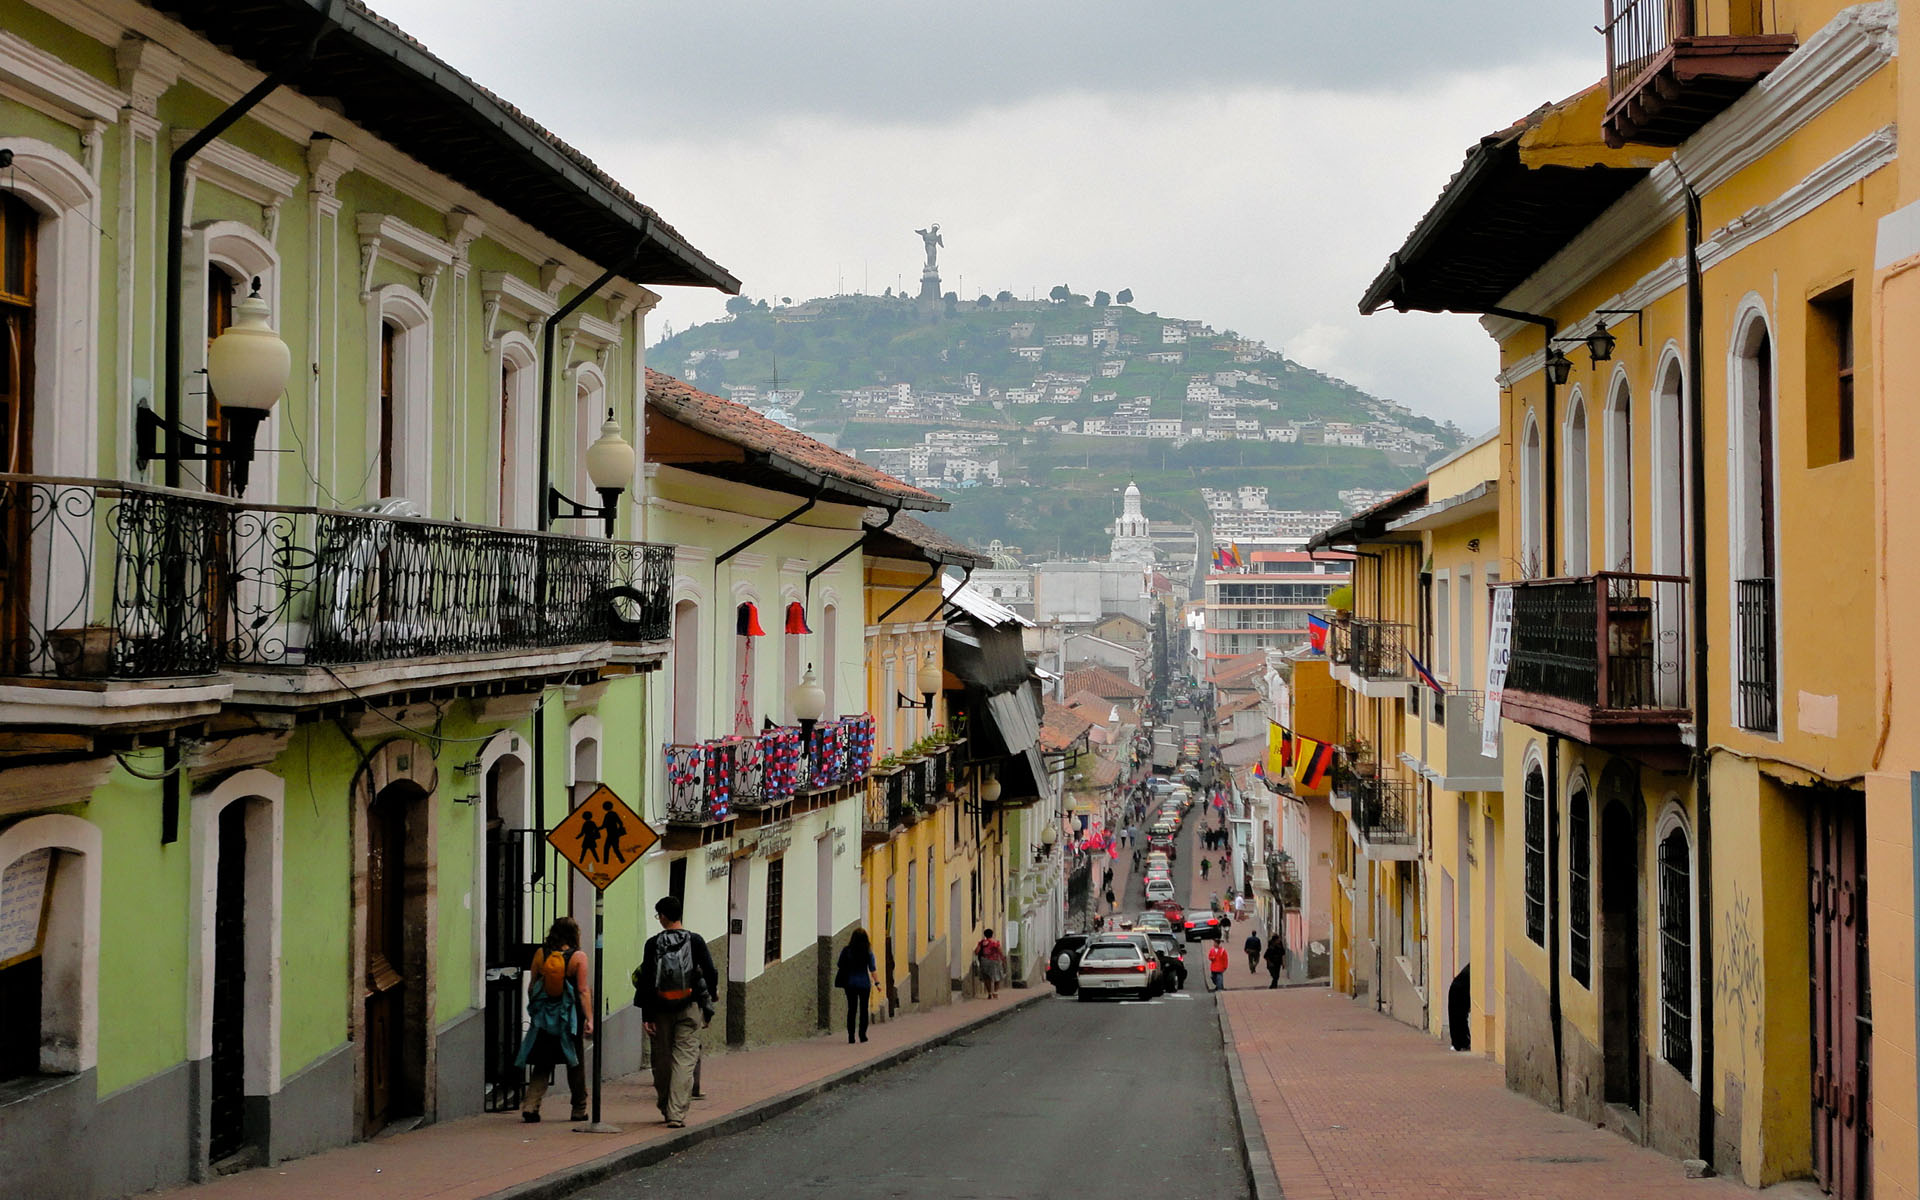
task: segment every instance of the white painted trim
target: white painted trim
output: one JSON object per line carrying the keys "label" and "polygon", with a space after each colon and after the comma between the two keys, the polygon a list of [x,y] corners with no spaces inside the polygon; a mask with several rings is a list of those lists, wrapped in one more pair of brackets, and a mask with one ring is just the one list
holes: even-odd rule
{"label": "white painted trim", "polygon": [[453,245],[395,217],[374,212],[361,212],[355,220],[361,248],[361,299],[366,302],[374,295],[373,278],[376,266],[382,258],[420,276],[419,294],[430,304],[436,281],[442,270],[452,264],[457,256]]}
{"label": "white painted trim", "polygon": [[[1559,551],[1563,568],[1559,573],[1568,576],[1586,576],[1592,569],[1591,538],[1591,424],[1582,390],[1577,384],[1569,393],[1560,440],[1561,459],[1559,483],[1562,491],[1559,504],[1561,523]],[[1578,421],[1578,438],[1576,444],[1576,417]]]}
{"label": "white painted trim", "polygon": [[504,335],[497,324],[501,314],[524,324],[528,338],[537,337],[540,330],[555,308],[554,296],[508,272],[502,271],[487,271],[480,274],[480,288],[484,317],[484,349],[495,350],[497,339]]}
{"label": "white painted trim", "polygon": [[1725,584],[1728,607],[1725,634],[1736,657],[1739,649],[1738,580],[1750,576],[1746,558],[1757,550],[1760,533],[1749,511],[1749,476],[1758,465],[1757,446],[1751,463],[1746,456],[1755,432],[1749,426],[1747,391],[1754,382],[1752,362],[1744,348],[1757,324],[1766,336],[1770,361],[1771,395],[1755,397],[1755,404],[1764,403],[1772,410],[1771,478],[1761,481],[1756,474],[1751,484],[1763,488],[1771,502],[1771,512],[1763,515],[1774,531],[1772,561],[1760,564],[1774,583],[1774,670],[1776,729],[1772,732],[1751,730],[1738,723],[1738,672],[1727,672],[1726,699],[1735,728],[1764,740],[1781,740],[1786,724],[1777,718],[1782,709],[1783,657],[1779,626],[1783,615],[1778,601],[1781,572],[1780,530],[1782,389],[1781,348],[1774,315],[1769,312],[1765,298],[1750,291],[1735,306],[1727,350],[1726,449],[1727,562],[1725,566]]}
{"label": "white painted trim", "polygon": [[[504,432],[511,444],[503,444],[502,419],[497,407],[491,409],[487,432],[491,463],[509,470],[508,493],[503,502],[496,481],[488,489],[494,504],[496,521],[501,527],[531,529],[538,523],[537,472],[538,440],[538,355],[531,337],[512,329],[484,343],[489,355],[490,380],[499,381],[504,392],[509,370],[513,385],[511,429]],[[490,386],[486,393],[497,405],[501,400]]]}
{"label": "white painted trim", "polygon": [[[1616,363],[1609,379],[1601,419],[1602,504],[1604,551],[1600,566],[1606,570],[1622,570],[1622,558],[1627,559],[1625,570],[1633,570],[1633,505],[1636,495],[1632,482],[1633,448],[1633,402],[1631,379],[1624,363]],[[1624,412],[1627,432],[1625,447],[1618,445],[1617,419]],[[1624,454],[1625,478],[1616,469]],[[1620,520],[1624,508],[1625,522]]]}
{"label": "white painted trim", "polygon": [[1525,410],[1519,442],[1520,460],[1518,467],[1520,502],[1519,537],[1517,543],[1517,577],[1526,578],[1535,570],[1546,571],[1549,567],[1543,562],[1544,548],[1543,531],[1540,527],[1544,517],[1544,440],[1540,430],[1541,422],[1530,404]]}
{"label": "white painted trim", "polygon": [[116,122],[128,100],[124,94],[11,32],[0,30],[0,95],[14,93],[35,109],[47,104],[58,111],[51,114],[78,128],[84,128],[87,121]]}
{"label": "white painted trim", "polygon": [[[33,467],[38,475],[92,477],[121,474],[102,461],[99,428],[98,344],[100,291],[99,187],[86,166],[58,147],[31,137],[7,137],[16,167],[0,176],[0,184],[39,213],[34,344],[34,404]],[[133,396],[114,399],[131,407]]]}
{"label": "white painted trim", "polygon": [[403,285],[393,283],[370,292],[367,310],[367,359],[366,394],[371,400],[379,395],[381,325],[390,320],[400,331],[395,348],[396,429],[394,439],[396,454],[392,497],[372,495],[379,490],[379,474],[376,461],[380,448],[379,403],[367,404],[365,454],[366,494],[369,498],[410,498],[426,512],[433,512],[432,475],[433,372],[435,345],[431,304],[427,297]]}
{"label": "white painted trim", "polygon": [[[607,410],[612,404],[607,375],[597,363],[588,360],[569,367],[565,394],[569,401],[564,408],[569,415],[566,424],[572,428],[574,451],[569,470],[564,471],[574,499],[597,504],[598,498],[586,469],[586,450],[598,436]],[[585,532],[596,532],[600,527],[589,521],[582,527]],[[556,442],[563,447],[567,444],[566,439],[556,437]],[[554,466],[564,468],[570,464],[559,463]]]}
{"label": "white painted trim", "polygon": [[[187,165],[188,180],[202,179],[238,196],[267,208],[275,209],[294,194],[301,177],[217,137],[201,149]],[[171,146],[175,150],[199,133],[198,129],[176,127],[171,130]],[[191,202],[186,211],[193,212]]]}
{"label": "white painted trim", "polygon": [[251,1096],[272,1095],[280,1090],[285,780],[271,771],[257,768],[237,772],[191,800],[190,865],[195,943],[188,964],[189,981],[187,1039],[189,1061],[211,1057],[220,813],[231,803],[255,800],[263,803],[247,815],[245,987],[246,998],[245,1093]]}
{"label": "white painted trim", "polygon": [[[102,834],[98,827],[81,818],[64,814],[49,814],[25,819],[0,830],[0,871],[28,852],[49,847],[66,853],[54,875],[49,920],[43,951],[43,1014],[42,1069],[59,1074],[78,1074],[97,1065],[102,864]],[[48,1025],[53,1025],[55,1036],[45,1037]],[[78,879],[70,864],[78,863]]]}

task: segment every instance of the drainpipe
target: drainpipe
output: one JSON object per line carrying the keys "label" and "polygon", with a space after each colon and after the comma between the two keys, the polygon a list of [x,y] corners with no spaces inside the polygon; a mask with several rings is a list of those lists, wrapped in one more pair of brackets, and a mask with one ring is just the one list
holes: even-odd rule
{"label": "drainpipe", "polygon": [[[554,372],[553,356],[556,326],[619,274],[632,269],[644,249],[652,217],[644,216],[639,238],[625,261],[608,269],[553,313],[543,326],[541,359],[542,373],[539,460],[537,495],[538,510],[537,528],[543,534],[550,530],[551,469],[550,465]],[[546,844],[545,809],[547,786],[545,688],[541,689],[541,702],[536,706],[532,730],[532,751],[534,763],[534,829],[537,845]],[[537,556],[534,595],[544,594],[544,556]],[[544,854],[536,853],[530,878],[533,883],[544,879]],[[641,422],[645,420],[644,376],[640,382],[642,393],[639,404]]]}
{"label": "drainpipe", "polygon": [[[277,66],[252,88],[176,149],[169,160],[167,236],[164,294],[165,346],[163,416],[170,429],[179,429],[182,417],[182,323],[183,229],[187,221],[185,191],[187,167],[194,157],[251,110],[310,63],[324,34],[334,26],[330,16],[334,0],[322,0],[318,24],[304,45],[291,58]],[[171,455],[164,460],[164,479],[167,487],[180,487],[181,460]]]}
{"label": "drainpipe", "polygon": [[[1564,1112],[1564,1048],[1563,1044],[1558,863],[1560,859],[1559,787],[1559,738],[1551,734],[1546,737],[1547,761],[1546,777],[1547,835],[1547,946],[1549,965],[1549,1018],[1553,1048],[1556,1106]],[[1543,573],[1550,577],[1557,570],[1557,455],[1556,384],[1543,368],[1544,396],[1543,405],[1542,520]],[[1544,330],[1545,347],[1551,351],[1558,328],[1556,319],[1516,310],[1488,308],[1486,314],[1540,326]]]}
{"label": "drainpipe", "polygon": [[1708,678],[1707,611],[1707,552],[1704,419],[1703,278],[1698,253],[1702,212],[1699,196],[1681,174],[1686,204],[1687,350],[1688,356],[1691,559],[1694,754],[1691,759],[1696,791],[1696,874],[1700,911],[1699,927],[1704,931],[1698,946],[1699,1015],[1694,1040],[1699,1049],[1699,1158],[1706,1163],[1706,1173],[1713,1174],[1716,1116],[1713,1097],[1715,1059],[1713,1039],[1713,942],[1711,781],[1708,745],[1710,687]]}

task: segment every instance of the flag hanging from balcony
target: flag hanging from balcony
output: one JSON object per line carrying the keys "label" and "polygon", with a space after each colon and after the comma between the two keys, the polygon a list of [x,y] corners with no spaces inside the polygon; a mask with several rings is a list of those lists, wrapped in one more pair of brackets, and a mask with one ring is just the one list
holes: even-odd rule
{"label": "flag hanging from balcony", "polygon": [[1437,694],[1443,697],[1446,693],[1445,689],[1422,662],[1408,650],[1408,657],[1415,672],[1420,681]]}
{"label": "flag hanging from balcony", "polygon": [[1293,778],[1297,788],[1309,791],[1316,790],[1325,784],[1333,759],[1333,747],[1329,744],[1302,736],[1297,738],[1297,753],[1293,769]]}
{"label": "flag hanging from balcony", "polygon": [[737,635],[754,637],[765,636],[765,631],[759,622],[757,606],[754,602],[742,602],[737,609]]}
{"label": "flag hanging from balcony", "polygon": [[813,633],[807,624],[805,606],[799,602],[790,602],[786,609],[785,633],[791,635]]}
{"label": "flag hanging from balcony", "polygon": [[1263,770],[1259,773],[1263,779],[1277,780],[1285,777],[1290,761],[1291,733],[1277,722],[1269,721],[1267,752]]}
{"label": "flag hanging from balcony", "polygon": [[1328,637],[1330,627],[1327,621],[1316,614],[1309,614],[1308,619],[1308,635],[1310,646],[1314,651],[1322,654],[1326,653]]}

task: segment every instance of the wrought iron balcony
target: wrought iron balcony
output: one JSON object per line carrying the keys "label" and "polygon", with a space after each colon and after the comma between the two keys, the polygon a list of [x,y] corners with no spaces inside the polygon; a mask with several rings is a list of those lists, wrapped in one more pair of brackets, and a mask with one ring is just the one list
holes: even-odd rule
{"label": "wrought iron balcony", "polygon": [[1385,774],[1357,779],[1354,787],[1351,818],[1362,840],[1371,846],[1412,846],[1415,840],[1414,811],[1414,790],[1410,781]]}
{"label": "wrought iron balcony", "polygon": [[863,780],[871,769],[875,719],[868,713],[815,724],[806,747],[807,786],[815,790],[833,788]]}
{"label": "wrought iron balcony", "polygon": [[584,643],[664,638],[670,621],[671,547],[340,510],[241,504],[221,497],[105,481],[0,474],[0,674],[73,679],[140,679],[203,675],[262,666],[335,666],[416,658],[525,652]]}
{"label": "wrought iron balcony", "polygon": [[1775,636],[1776,584],[1772,577],[1736,581],[1737,646],[1736,719],[1741,728],[1757,732],[1776,732],[1778,725],[1777,674],[1778,655]]}
{"label": "wrought iron balcony", "polygon": [[1513,593],[1511,652],[1501,703],[1503,717],[1591,744],[1651,748],[1679,746],[1679,727],[1691,717],[1687,691],[1687,580],[1683,577],[1620,573],[1508,583]]}
{"label": "wrought iron balcony", "polygon": [[1609,103],[1601,131],[1609,146],[1632,144],[1679,145],[1715,117],[1791,54],[1797,41],[1791,32],[1781,30],[1774,4],[1716,3],[1711,0],[1605,0],[1603,32],[1607,45]]}
{"label": "wrought iron balcony", "polygon": [[1406,650],[1413,632],[1410,625],[1356,617],[1351,623],[1351,647],[1349,664],[1356,674],[1372,680],[1398,681],[1412,679],[1412,673]]}
{"label": "wrought iron balcony", "polygon": [[863,846],[870,847],[884,844],[890,839],[892,826],[888,815],[887,790],[880,780],[871,780],[865,790],[862,835]]}
{"label": "wrought iron balcony", "polygon": [[666,812],[669,823],[703,825],[726,821],[732,816],[732,801],[734,756],[720,752],[720,742],[669,744],[665,749],[667,776]]}
{"label": "wrought iron balcony", "polygon": [[1331,664],[1351,667],[1353,659],[1353,624],[1350,620],[1336,619],[1330,623],[1328,642],[1328,657]]}

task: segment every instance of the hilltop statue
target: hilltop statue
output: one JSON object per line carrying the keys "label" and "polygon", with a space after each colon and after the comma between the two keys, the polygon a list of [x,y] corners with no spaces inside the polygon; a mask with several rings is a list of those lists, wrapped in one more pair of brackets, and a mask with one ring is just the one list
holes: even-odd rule
{"label": "hilltop statue", "polygon": [[939,233],[940,225],[934,222],[929,228],[914,230],[922,237],[925,248],[926,260],[923,274],[930,276],[937,275],[936,261],[938,248],[943,247],[944,243]]}

